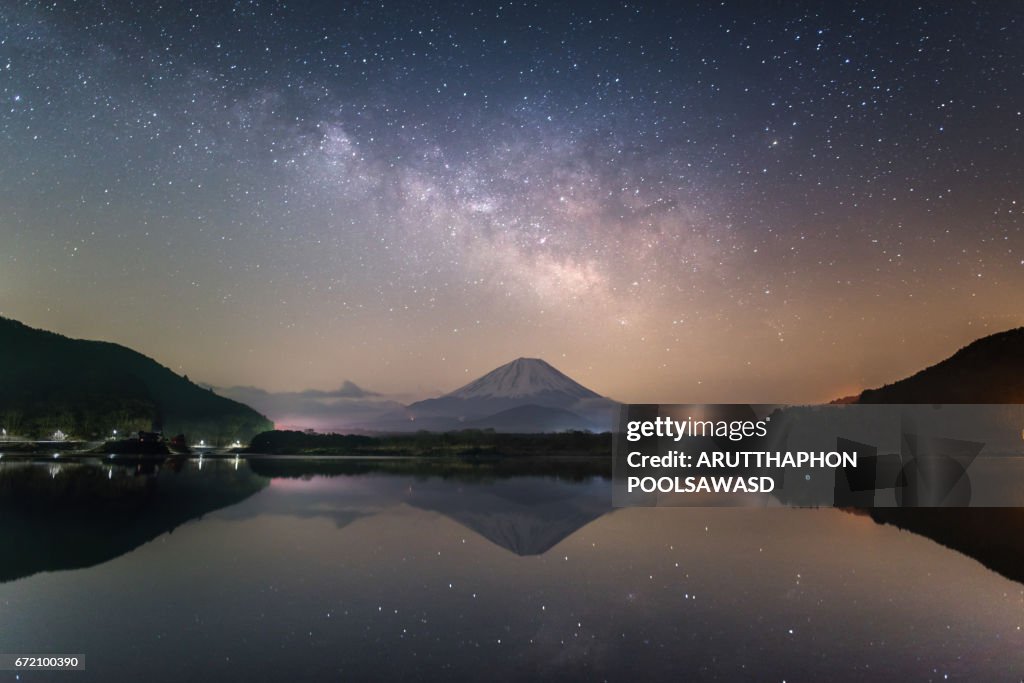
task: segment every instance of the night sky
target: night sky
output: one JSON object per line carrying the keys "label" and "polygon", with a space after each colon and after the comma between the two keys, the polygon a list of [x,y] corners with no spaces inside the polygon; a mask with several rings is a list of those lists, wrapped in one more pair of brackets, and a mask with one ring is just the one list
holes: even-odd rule
{"label": "night sky", "polygon": [[199,381],[285,390],[339,387],[345,378],[378,392],[413,397],[449,390],[517,356],[542,357],[595,391],[625,401],[817,401],[891,381],[935,362],[978,336],[1024,324],[1024,27],[1020,3],[738,3],[610,5],[254,2],[126,3],[4,2],[0,17],[0,314],[72,336],[107,339],[130,346]]}

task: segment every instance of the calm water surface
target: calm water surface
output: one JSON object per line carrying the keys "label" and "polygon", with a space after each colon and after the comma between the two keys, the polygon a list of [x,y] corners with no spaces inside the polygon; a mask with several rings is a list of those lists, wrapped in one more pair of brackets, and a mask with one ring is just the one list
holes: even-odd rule
{"label": "calm water surface", "polygon": [[[420,476],[374,473],[274,478],[263,465],[242,462],[185,462],[173,469],[0,464],[0,533],[8,544],[0,560],[0,653],[83,653],[87,671],[21,674],[21,680],[75,681],[519,680],[1020,681],[1024,675],[1024,586],[922,536],[840,510],[685,508],[612,510],[609,481],[599,478]],[[15,680],[14,672],[0,672],[0,680]]]}

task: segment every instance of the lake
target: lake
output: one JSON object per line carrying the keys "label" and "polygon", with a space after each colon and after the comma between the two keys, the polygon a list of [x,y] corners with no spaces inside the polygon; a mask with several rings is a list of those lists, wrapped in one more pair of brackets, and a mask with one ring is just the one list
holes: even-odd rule
{"label": "lake", "polygon": [[[788,681],[1020,681],[1024,675],[1024,585],[920,534],[841,509],[731,508],[611,508],[611,481],[600,476],[498,476],[465,470],[412,474],[370,466],[335,470],[312,461],[191,460],[167,464],[0,463],[0,535],[7,544],[0,558],[0,653],[83,654],[84,672],[20,672],[23,681],[559,680]],[[16,680],[14,671],[1,671],[0,680]]]}

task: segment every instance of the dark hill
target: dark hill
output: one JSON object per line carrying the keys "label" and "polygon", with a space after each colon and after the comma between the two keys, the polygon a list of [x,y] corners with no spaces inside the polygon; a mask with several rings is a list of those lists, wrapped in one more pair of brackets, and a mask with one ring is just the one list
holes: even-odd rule
{"label": "dark hill", "polygon": [[267,419],[247,406],[214,394],[138,352],[113,343],[72,339],[53,333],[28,327],[14,320],[0,317],[0,424],[11,433],[39,437],[48,435],[59,429],[69,436],[88,439],[108,436],[114,428],[123,431],[161,429],[168,434],[184,433],[194,439],[203,439],[213,443],[225,443],[237,439],[248,441],[254,434],[273,428]]}
{"label": "dark hill", "polygon": [[904,379],[877,389],[866,390],[858,396],[856,403],[879,404],[948,403],[981,404],[1024,403],[1024,328],[1018,328],[982,338],[957,351],[953,356]]}

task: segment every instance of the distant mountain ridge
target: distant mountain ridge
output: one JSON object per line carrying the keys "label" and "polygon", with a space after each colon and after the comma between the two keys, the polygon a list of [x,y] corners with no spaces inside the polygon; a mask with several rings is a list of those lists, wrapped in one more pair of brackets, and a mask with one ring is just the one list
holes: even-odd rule
{"label": "distant mountain ridge", "polygon": [[195,439],[202,438],[212,443],[248,440],[257,433],[274,428],[270,421],[247,406],[204,389],[140,353],[114,343],[73,339],[54,333],[29,327],[17,321],[0,317],[0,356],[6,361],[0,364],[0,425],[10,433],[43,438],[59,430],[70,436],[87,439],[108,437],[114,428],[122,431],[161,429],[169,434],[184,433]]}
{"label": "distant mountain ridge", "polygon": [[249,406],[272,419],[279,428],[312,429],[319,431],[351,431],[381,416],[405,408],[401,403],[364,388],[349,380],[344,380],[339,388],[331,390],[310,390],[283,392],[271,392],[255,387],[238,386],[226,387],[211,387],[219,394]]}
{"label": "distant mountain ridge", "polygon": [[956,403],[975,404],[1024,403],[1024,328],[1016,328],[981,338],[960,349],[950,357],[911,376],[880,388],[866,390],[853,399],[840,399],[844,402],[868,404]]}

